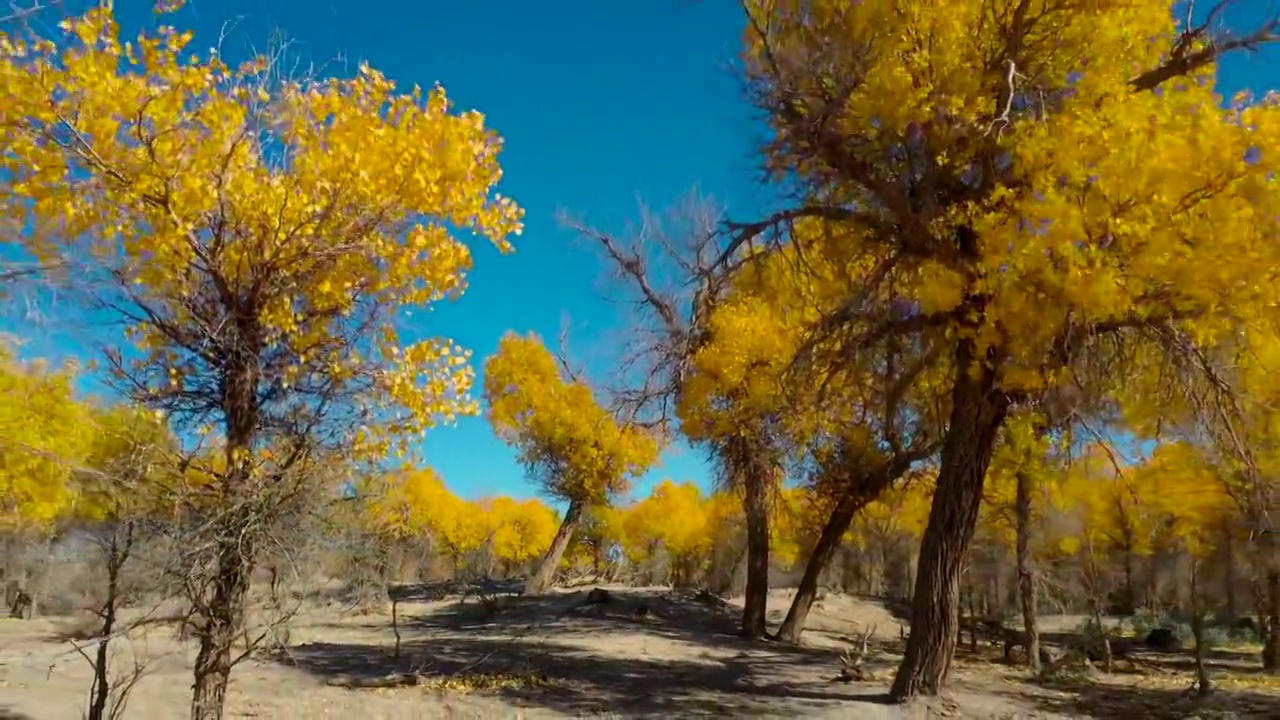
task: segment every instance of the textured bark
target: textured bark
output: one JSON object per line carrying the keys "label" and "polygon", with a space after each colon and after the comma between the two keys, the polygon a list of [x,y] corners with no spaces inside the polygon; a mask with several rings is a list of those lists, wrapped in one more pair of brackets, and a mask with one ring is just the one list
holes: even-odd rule
{"label": "textured bark", "polygon": [[554,539],[532,576],[526,584],[524,591],[524,595],[539,595],[546,592],[552,585],[556,571],[570,543],[582,520],[584,513],[584,504],[576,500],[571,502]]}
{"label": "textured bark", "polygon": [[222,386],[222,408],[225,416],[227,473],[223,482],[223,495],[232,505],[213,522],[214,568],[198,631],[199,647],[194,667],[194,681],[190,715],[193,720],[221,720],[224,714],[225,697],[233,662],[232,646],[243,619],[244,607],[257,550],[253,531],[248,533],[254,521],[251,457],[259,424],[258,387],[259,379],[257,329],[246,321],[239,329],[245,345],[243,351],[229,360]]}
{"label": "textured bark", "polygon": [[957,347],[957,372],[952,393],[952,405],[937,484],[928,523],[921,545],[913,602],[911,633],[889,697],[900,703],[921,694],[936,694],[945,682],[956,644],[959,606],[958,583],[964,558],[972,539],[983,494],[984,478],[990,463],[996,436],[1008,410],[1008,399],[995,389],[993,371],[976,363],[974,342],[965,340]]}
{"label": "textured bark", "polygon": [[752,639],[764,637],[767,631],[766,617],[769,582],[768,578],[770,542],[769,519],[768,477],[757,471],[745,473],[744,506],[747,529],[747,574],[742,621],[742,635]]}

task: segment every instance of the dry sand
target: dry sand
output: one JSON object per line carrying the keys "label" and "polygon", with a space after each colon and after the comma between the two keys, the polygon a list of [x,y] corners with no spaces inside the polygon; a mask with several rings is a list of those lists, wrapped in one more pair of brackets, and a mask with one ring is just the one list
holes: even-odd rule
{"label": "dry sand", "polygon": [[[984,651],[982,658],[958,654],[947,697],[898,707],[882,703],[900,650],[898,621],[879,603],[829,595],[812,613],[804,648],[741,640],[733,635],[736,607],[659,589],[609,588],[613,600],[603,606],[583,607],[587,588],[536,598],[509,598],[495,615],[474,599],[418,600],[399,604],[402,641],[399,661],[392,657],[394,638],[387,615],[345,616],[338,605],[309,608],[292,621],[288,650],[247,660],[234,670],[228,698],[228,718],[368,718],[762,717],[892,719],[943,717],[975,718],[1162,717],[1280,717],[1280,695],[1234,687],[1219,693],[1211,708],[1185,696],[1191,676],[1184,670],[1099,678],[1051,690],[1033,683],[1024,671],[993,661],[999,650]],[[91,668],[72,646],[56,637],[67,621],[0,619],[0,719],[67,720],[81,717]],[[152,720],[187,717],[192,647],[177,643],[170,630],[158,629],[121,646],[117,667],[129,667],[131,653],[146,659],[148,671],[131,694],[125,717]],[[838,684],[839,654],[862,629],[876,626],[875,650],[866,664],[876,676],[875,682]],[[440,689],[438,677],[489,678],[514,676],[520,682],[483,690]],[[426,684],[401,688],[352,688],[397,673],[428,677]],[[780,621],[791,594],[780,590],[771,597],[771,621]],[[634,609],[643,603],[651,612],[637,620]]]}

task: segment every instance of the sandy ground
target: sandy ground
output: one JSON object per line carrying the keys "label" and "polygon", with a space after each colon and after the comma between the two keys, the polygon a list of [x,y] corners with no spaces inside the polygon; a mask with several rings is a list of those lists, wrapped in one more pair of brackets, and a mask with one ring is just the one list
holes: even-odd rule
{"label": "sandy ground", "polygon": [[[903,706],[889,706],[882,701],[900,654],[899,622],[883,605],[830,595],[812,613],[804,649],[734,638],[736,607],[659,589],[611,588],[612,602],[588,610],[585,588],[538,598],[508,598],[495,614],[475,600],[414,598],[399,604],[400,658],[396,660],[389,616],[345,616],[338,605],[305,609],[292,622],[288,649],[273,655],[259,654],[234,669],[228,700],[229,718],[350,718],[785,717],[905,720],[912,718],[1225,717],[1280,718],[1280,685],[1269,688],[1241,658],[1210,702],[1196,701],[1185,693],[1191,679],[1186,656],[1165,658],[1167,670],[1150,661],[1142,672],[1093,677],[1047,687],[1033,682],[1025,672],[998,662],[999,649],[958,653],[947,697]],[[58,720],[80,718],[92,669],[74,647],[56,637],[66,620],[0,620],[0,719]],[[131,694],[124,717],[151,720],[187,717],[193,648],[177,643],[170,630],[158,629],[120,646],[116,669],[132,668],[131,655],[144,659],[148,670]],[[876,680],[864,683],[836,683],[840,654],[864,628],[877,628],[867,665]],[[395,675],[424,679],[414,686],[372,689],[365,686]],[[771,620],[779,621],[791,594],[779,591],[771,598]],[[637,620],[635,609],[643,604],[650,612]],[[1056,624],[1072,628],[1077,620],[1062,618]]]}

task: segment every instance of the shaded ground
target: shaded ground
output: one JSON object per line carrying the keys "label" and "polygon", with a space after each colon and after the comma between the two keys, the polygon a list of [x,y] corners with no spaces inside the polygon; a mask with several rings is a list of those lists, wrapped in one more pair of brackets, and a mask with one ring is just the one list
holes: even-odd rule
{"label": "shaded ground", "polygon": [[[424,718],[699,717],[788,717],[904,720],[911,718],[1213,717],[1215,711],[1235,711],[1235,717],[1280,717],[1280,696],[1245,674],[1223,677],[1224,687],[1212,704],[1197,703],[1183,692],[1191,681],[1180,656],[1149,659],[1139,672],[1061,680],[1050,687],[1032,682],[1025,672],[994,662],[998,648],[958,654],[948,698],[904,707],[884,705],[883,696],[898,660],[899,624],[883,605],[832,595],[815,608],[804,648],[743,641],[735,636],[737,607],[719,600],[652,589],[610,588],[610,602],[587,606],[587,588],[530,599],[500,594],[515,588],[488,587],[464,598],[449,588],[413,587],[396,592],[401,641],[397,656],[389,616],[344,616],[336,605],[312,608],[295,620],[288,649],[246,662],[234,671],[227,715],[234,718]],[[24,717],[55,720],[79,718],[90,669],[70,645],[51,639],[56,621],[0,621],[0,720]],[[131,696],[128,718],[185,718],[189,696],[191,649],[177,644],[168,630],[158,630],[120,650],[147,658],[150,671]],[[844,684],[831,681],[840,668],[839,655],[864,628],[874,625],[877,630],[868,666],[875,681]],[[781,590],[771,599],[771,620],[779,622],[791,595]]]}

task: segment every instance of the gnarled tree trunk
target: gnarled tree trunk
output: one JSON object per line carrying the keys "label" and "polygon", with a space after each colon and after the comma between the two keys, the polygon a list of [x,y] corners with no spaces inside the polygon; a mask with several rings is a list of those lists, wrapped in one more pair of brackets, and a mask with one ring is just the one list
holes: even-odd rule
{"label": "gnarled tree trunk", "polygon": [[557,569],[568,547],[584,516],[585,506],[581,501],[575,500],[570,502],[564,518],[551,545],[539,563],[535,571],[524,588],[524,595],[538,595],[544,593],[551,587]]}
{"label": "gnarled tree trunk", "polygon": [[229,504],[213,523],[214,573],[209,583],[207,598],[202,601],[201,625],[198,629],[199,647],[194,667],[194,681],[190,715],[193,720],[221,720],[224,714],[225,697],[233,662],[232,646],[242,622],[251,574],[256,560],[257,538],[252,530],[258,489],[253,486],[252,456],[259,421],[256,329],[248,326],[240,329],[247,346],[244,352],[230,361],[223,381],[222,400],[226,429],[226,462],[228,471],[223,482],[223,496]]}
{"label": "gnarled tree trunk", "polygon": [[977,361],[973,340],[962,340],[956,352],[956,375],[952,395],[952,405],[935,495],[920,550],[912,613],[911,632],[903,659],[890,692],[890,698],[899,703],[921,694],[936,694],[945,681],[955,647],[958,624],[958,583],[961,567],[975,529],[984,484],[998,430],[1006,417],[1009,399],[995,389],[994,371]]}

